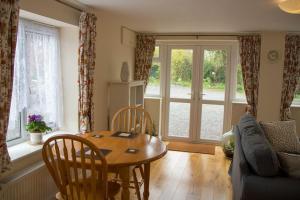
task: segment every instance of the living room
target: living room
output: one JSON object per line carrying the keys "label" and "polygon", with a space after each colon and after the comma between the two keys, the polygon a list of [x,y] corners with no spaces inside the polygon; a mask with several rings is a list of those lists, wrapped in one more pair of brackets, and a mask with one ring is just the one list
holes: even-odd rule
{"label": "living room", "polygon": [[[90,142],[103,152],[94,152],[107,166],[107,192],[103,199],[145,199],[297,199],[300,167],[298,155],[299,135],[296,128],[300,126],[300,57],[300,4],[299,0],[259,0],[243,2],[236,0],[223,1],[176,1],[66,0],[1,0],[0,11],[1,38],[0,53],[1,64],[0,145],[0,199],[85,199],[76,185],[80,195],[74,198],[69,185],[65,190],[62,183],[78,179],[67,173],[68,164],[72,166],[73,155],[79,163],[81,152],[71,148],[74,141],[88,146]],[[66,168],[66,179],[55,175],[57,169],[48,166],[56,162]],[[52,150],[53,156],[47,148],[55,147],[56,141],[61,151]],[[59,161],[59,154],[63,160],[69,155],[70,161]],[[233,154],[233,159],[226,156],[227,150]],[[137,132],[148,133],[135,136]],[[60,140],[73,142],[64,144]],[[87,173],[94,173],[90,167]],[[70,149],[65,155],[64,148]],[[35,125],[41,122],[43,127]]]}

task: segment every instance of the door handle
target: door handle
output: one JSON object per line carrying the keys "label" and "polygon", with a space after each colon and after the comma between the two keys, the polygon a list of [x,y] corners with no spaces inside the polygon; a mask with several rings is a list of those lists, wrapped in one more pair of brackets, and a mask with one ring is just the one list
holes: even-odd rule
{"label": "door handle", "polygon": [[200,93],[198,100],[200,101],[204,98],[202,97],[208,94],[205,93]]}

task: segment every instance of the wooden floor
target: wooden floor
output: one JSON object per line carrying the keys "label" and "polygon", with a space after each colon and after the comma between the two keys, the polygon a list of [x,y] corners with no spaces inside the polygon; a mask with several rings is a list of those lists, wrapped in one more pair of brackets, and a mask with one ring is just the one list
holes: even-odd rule
{"label": "wooden floor", "polygon": [[[150,199],[153,200],[232,200],[231,183],[227,172],[228,172],[230,161],[225,158],[220,147],[217,147],[215,155],[210,155],[204,154],[173,151],[169,151],[165,157],[153,163],[151,167],[150,190]],[[133,190],[131,190],[131,199],[135,200],[136,198]]]}

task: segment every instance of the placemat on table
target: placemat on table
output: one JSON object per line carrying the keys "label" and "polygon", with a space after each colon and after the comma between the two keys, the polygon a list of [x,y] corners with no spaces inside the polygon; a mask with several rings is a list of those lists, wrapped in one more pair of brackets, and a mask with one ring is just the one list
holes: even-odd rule
{"label": "placemat on table", "polygon": [[[90,148],[86,147],[84,148],[85,156],[89,158],[90,158],[91,151]],[[108,155],[112,150],[106,149],[99,149],[99,150],[102,154],[104,156]],[[76,157],[81,157],[81,152],[80,150],[76,152]],[[95,159],[99,159],[101,158],[98,158],[96,155]]]}
{"label": "placemat on table", "polygon": [[137,133],[129,132],[117,131],[119,132],[116,132],[111,135],[112,137],[127,138],[131,139],[136,137],[137,135]]}

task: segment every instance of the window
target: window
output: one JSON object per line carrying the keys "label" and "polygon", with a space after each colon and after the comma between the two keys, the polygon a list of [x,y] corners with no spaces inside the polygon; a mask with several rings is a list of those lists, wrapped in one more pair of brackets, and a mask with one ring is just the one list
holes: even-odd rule
{"label": "window", "polygon": [[160,50],[159,46],[156,46],[152,62],[152,67],[151,67],[149,79],[145,95],[148,96],[160,96],[160,87],[161,69],[161,65]]}
{"label": "window", "polygon": [[9,143],[17,143],[26,139],[25,125],[27,121],[27,116],[31,114],[41,114],[48,125],[55,130],[62,126],[62,93],[60,66],[59,43],[59,33],[57,28],[52,27],[23,19],[21,19],[19,23],[17,46],[16,50],[12,101],[11,106],[7,140]]}
{"label": "window", "polygon": [[[298,75],[297,79],[298,77],[298,82],[296,87],[295,89],[294,98],[292,104],[292,105],[296,105],[299,106],[300,104],[300,78]],[[298,63],[300,63],[300,54],[298,54]]]}
{"label": "window", "polygon": [[245,101],[246,99],[244,87],[242,72],[242,69],[240,64],[237,65],[236,76],[236,83],[235,98],[236,100]]}
{"label": "window", "polygon": [[[292,104],[296,105],[300,105],[300,81],[299,79],[298,81],[298,85],[297,83],[296,89],[294,94],[294,98]],[[298,78],[300,79],[300,77]]]}

